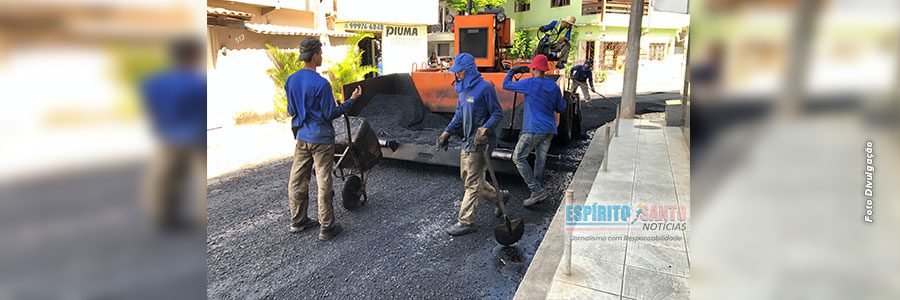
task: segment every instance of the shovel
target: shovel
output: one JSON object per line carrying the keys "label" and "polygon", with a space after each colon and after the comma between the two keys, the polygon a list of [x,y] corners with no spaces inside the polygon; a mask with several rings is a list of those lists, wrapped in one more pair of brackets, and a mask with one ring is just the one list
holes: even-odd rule
{"label": "shovel", "polygon": [[510,220],[510,219],[505,206],[505,202],[502,198],[502,193],[496,176],[491,163],[490,154],[485,150],[485,156],[487,168],[491,176],[493,185],[497,192],[501,194],[501,198],[498,204],[503,217],[503,223],[494,228],[495,240],[500,244],[506,246],[512,245],[520,240],[524,233],[524,225],[521,218]]}

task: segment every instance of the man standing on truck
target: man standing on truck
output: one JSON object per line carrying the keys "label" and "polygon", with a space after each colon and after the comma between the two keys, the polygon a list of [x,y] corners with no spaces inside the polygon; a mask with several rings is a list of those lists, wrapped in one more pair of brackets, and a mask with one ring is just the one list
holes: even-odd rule
{"label": "man standing on truck", "polygon": [[456,91],[459,95],[457,108],[452,120],[438,139],[437,143],[438,149],[446,149],[450,136],[462,134],[463,139],[462,144],[463,149],[460,153],[460,176],[464,183],[465,193],[461,203],[457,222],[445,230],[450,236],[458,236],[476,231],[474,225],[475,213],[479,198],[498,204],[502,199],[501,194],[485,180],[485,174],[488,162],[486,156],[490,154],[497,143],[497,137],[494,128],[503,118],[503,114],[496,91],[493,85],[483,79],[475,64],[474,57],[467,53],[461,53],[454,58],[454,63],[450,70],[456,75],[455,86]]}
{"label": "man standing on truck", "polygon": [[[290,76],[285,83],[285,90],[287,98],[287,110],[291,117],[291,124],[296,143],[288,187],[291,218],[290,232],[299,232],[314,226],[320,226],[319,240],[328,240],[339,234],[342,230],[340,224],[334,220],[332,178],[332,171],[334,167],[334,146],[335,134],[331,121],[343,114],[362,93],[361,87],[357,87],[348,100],[340,105],[336,105],[330,83],[316,72],[316,68],[322,64],[322,44],[317,38],[309,37],[300,42],[300,59],[305,63],[303,68]],[[307,216],[307,208],[309,197],[309,183],[313,167],[315,167],[316,179],[318,190],[318,221]]]}
{"label": "man standing on truck", "polygon": [[539,42],[534,52],[536,54],[541,54],[548,55],[551,51],[558,51],[558,61],[556,67],[558,69],[564,69],[571,46],[570,42],[572,29],[576,20],[574,16],[568,16],[560,21],[555,20],[548,24],[540,27],[539,31],[547,34],[551,36],[551,40],[547,40],[545,44]]}
{"label": "man standing on truck", "polygon": [[596,93],[593,81],[592,66],[592,61],[585,61],[584,64],[575,66],[570,70],[569,77],[574,81],[570,91],[573,95],[579,87],[583,95],[582,99],[586,102],[588,106],[592,106],[588,85],[590,85],[590,91]]}
{"label": "man standing on truck", "polygon": [[[540,180],[543,174],[547,154],[552,139],[557,132],[555,113],[562,113],[566,108],[566,103],[563,99],[559,87],[553,79],[545,76],[545,72],[549,71],[547,56],[538,53],[533,59],[530,65],[515,67],[508,72],[503,82],[503,89],[510,91],[525,94],[524,101],[522,130],[513,154],[514,162],[519,172],[531,191],[531,196],[523,201],[523,206],[531,206],[543,200],[549,195],[549,191],[540,185]],[[529,72],[529,67],[533,77],[513,82],[512,79],[515,74]],[[535,150],[535,164],[533,168],[527,163],[527,156]]]}

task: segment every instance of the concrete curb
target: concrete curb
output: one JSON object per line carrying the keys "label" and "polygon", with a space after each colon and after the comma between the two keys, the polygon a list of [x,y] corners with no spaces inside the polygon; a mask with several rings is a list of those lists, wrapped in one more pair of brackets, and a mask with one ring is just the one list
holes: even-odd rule
{"label": "concrete curb", "polygon": [[[564,236],[563,231],[565,220],[565,201],[559,205],[546,233],[528,269],[515,294],[514,299],[545,299],[550,288],[564,250]],[[583,203],[590,192],[605,155],[604,142],[606,138],[604,132],[604,127],[611,126],[608,122],[596,130],[594,135],[567,189],[574,191],[574,198],[576,203]]]}

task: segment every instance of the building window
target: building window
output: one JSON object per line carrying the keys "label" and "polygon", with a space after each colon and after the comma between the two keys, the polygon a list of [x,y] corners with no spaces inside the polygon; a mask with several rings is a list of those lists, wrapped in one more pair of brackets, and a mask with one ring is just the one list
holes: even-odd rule
{"label": "building window", "polygon": [[530,9],[530,3],[522,3],[516,2],[515,5],[515,12],[520,12],[529,11]]}
{"label": "building window", "polygon": [[668,53],[668,43],[650,43],[649,48],[649,60],[654,60],[658,61],[665,60]]}
{"label": "building window", "polygon": [[625,58],[626,42],[602,42],[600,48],[602,52],[600,55],[600,66],[601,70],[612,70],[621,71],[624,65]]}
{"label": "building window", "polygon": [[600,0],[582,0],[582,15],[586,15],[599,14],[604,10],[602,10],[603,2]]}
{"label": "building window", "polygon": [[437,46],[437,55],[440,56],[450,56],[450,44],[448,43],[438,43]]}
{"label": "building window", "polygon": [[566,6],[570,5],[570,0],[551,0],[551,7],[557,7]]}
{"label": "building window", "polygon": [[[631,7],[631,0],[606,0],[602,6],[602,13],[619,14],[629,14]],[[650,0],[644,0],[644,4],[643,15],[648,15],[650,4]],[[587,2],[590,0],[585,0],[583,1]],[[583,9],[584,12],[584,6]]]}
{"label": "building window", "polygon": [[583,58],[584,62],[591,62],[594,60],[595,50],[595,42],[593,41],[586,41],[585,46],[584,56]]}

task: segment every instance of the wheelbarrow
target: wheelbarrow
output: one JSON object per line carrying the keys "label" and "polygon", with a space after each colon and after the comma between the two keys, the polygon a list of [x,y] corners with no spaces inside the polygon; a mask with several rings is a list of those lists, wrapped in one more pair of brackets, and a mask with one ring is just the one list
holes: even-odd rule
{"label": "wheelbarrow", "polygon": [[336,167],[333,172],[334,176],[343,181],[342,194],[342,203],[345,209],[352,210],[364,205],[368,199],[366,190],[367,174],[382,158],[381,148],[377,137],[365,119],[360,117],[350,117],[345,114],[341,120],[334,120],[332,124],[335,129],[335,163]]}

